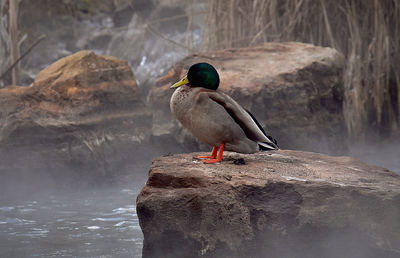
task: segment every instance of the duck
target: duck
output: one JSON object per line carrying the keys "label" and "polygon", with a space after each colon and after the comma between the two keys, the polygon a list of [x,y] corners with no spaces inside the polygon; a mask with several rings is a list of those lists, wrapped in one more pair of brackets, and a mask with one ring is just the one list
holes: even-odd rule
{"label": "duck", "polygon": [[175,89],[170,100],[170,108],[172,113],[181,124],[194,136],[200,141],[213,147],[210,156],[197,156],[193,158],[200,159],[207,164],[221,162],[223,159],[223,154],[224,150],[240,153],[249,154],[261,151],[274,150],[278,149],[277,141],[267,134],[253,115],[239,104],[232,98],[218,89],[220,82],[220,78],[218,72],[211,64],[203,62],[194,64],[189,68],[187,73],[182,79],[170,86],[170,89]]}

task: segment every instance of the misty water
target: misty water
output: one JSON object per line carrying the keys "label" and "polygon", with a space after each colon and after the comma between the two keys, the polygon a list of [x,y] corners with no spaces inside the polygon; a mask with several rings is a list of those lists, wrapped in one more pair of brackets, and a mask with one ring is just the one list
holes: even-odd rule
{"label": "misty water", "polygon": [[0,196],[0,257],[141,257],[143,235],[140,229],[135,205],[136,197],[140,189],[131,185],[115,186],[109,187],[103,187],[90,190],[53,191],[39,190],[24,197],[13,198],[9,195]]}
{"label": "misty water", "polygon": [[[114,184],[94,187],[90,189],[74,188],[59,190],[52,185],[47,191],[45,186],[34,186],[34,190],[21,191],[21,187],[27,186],[26,182],[1,192],[0,199],[0,257],[141,257],[143,236],[140,228],[135,205],[137,195],[145,183],[146,178],[145,174],[138,179],[126,180],[130,184]],[[390,169],[396,173],[400,173],[400,162],[397,157],[399,152],[399,145],[386,145],[379,151],[375,148],[360,148],[352,151],[351,156],[356,156],[368,163],[381,165]]]}

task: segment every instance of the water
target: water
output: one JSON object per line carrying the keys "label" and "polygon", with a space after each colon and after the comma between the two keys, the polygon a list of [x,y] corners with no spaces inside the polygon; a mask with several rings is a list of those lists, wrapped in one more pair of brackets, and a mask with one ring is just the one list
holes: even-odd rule
{"label": "water", "polygon": [[[144,177],[140,180],[125,180],[129,182],[137,181],[135,186],[131,185],[115,186],[103,188],[98,187],[90,190],[43,190],[43,185],[39,187],[32,184],[32,178],[23,182],[19,180],[7,182],[0,180],[0,257],[90,257],[141,257],[143,236],[139,224],[135,204],[137,195],[144,183]],[[368,163],[380,165],[388,168],[395,172],[400,173],[400,165],[398,157],[400,150],[400,144],[368,147],[353,146],[350,154]],[[44,180],[43,184],[55,186],[56,183],[51,184]]]}
{"label": "water", "polygon": [[0,257],[141,257],[142,244],[143,236],[139,224],[135,204],[138,189],[122,187],[114,187],[110,189],[100,189],[87,191],[51,192],[42,191],[16,200],[9,195],[0,197]]}

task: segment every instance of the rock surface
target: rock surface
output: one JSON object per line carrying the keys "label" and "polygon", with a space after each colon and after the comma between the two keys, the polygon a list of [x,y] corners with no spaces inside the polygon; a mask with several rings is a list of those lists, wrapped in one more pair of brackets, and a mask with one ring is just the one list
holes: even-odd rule
{"label": "rock surface", "polygon": [[108,177],[113,173],[117,173],[118,167],[122,165],[124,159],[133,159],[125,156],[130,149],[134,149],[144,141],[148,141],[149,136],[148,129],[151,125],[151,114],[146,108],[141,98],[141,94],[132,71],[127,62],[113,57],[100,56],[88,51],[83,51],[59,60],[40,72],[37,76],[33,84],[28,87],[7,87],[0,90],[0,153],[1,161],[0,172],[7,165],[13,167],[10,173],[16,173],[17,168],[42,169],[47,169],[55,172],[64,167],[72,168],[76,172],[84,170],[83,176],[90,173],[95,173],[97,177]]}
{"label": "rock surface", "polygon": [[276,138],[282,148],[300,148],[308,150],[331,152],[341,152],[346,148],[345,143],[346,133],[342,111],[343,91],[341,80],[343,65],[343,56],[333,49],[318,47],[308,44],[292,42],[288,43],[268,43],[257,47],[230,49],[193,55],[176,64],[165,76],[159,78],[151,90],[147,101],[153,108],[153,134],[160,137],[172,134],[176,140],[184,145],[194,145],[193,137],[183,131],[171,114],[169,107],[169,101],[173,91],[169,89],[170,85],[184,76],[191,65],[198,62],[208,62],[215,66],[219,73],[221,81],[220,90],[226,92],[247,109],[252,112],[269,134]]}
{"label": "rock surface", "polygon": [[[137,211],[144,236],[143,257],[321,257],[400,257],[400,176],[386,169],[380,167],[369,165],[350,157],[334,157],[315,153],[286,150],[279,150],[272,152],[262,152],[250,155],[244,155],[228,152],[221,164],[210,165],[201,163],[192,159],[195,154],[186,154],[163,157],[154,161],[150,169],[148,181],[137,199]],[[244,159],[246,165],[239,165],[240,158]]]}

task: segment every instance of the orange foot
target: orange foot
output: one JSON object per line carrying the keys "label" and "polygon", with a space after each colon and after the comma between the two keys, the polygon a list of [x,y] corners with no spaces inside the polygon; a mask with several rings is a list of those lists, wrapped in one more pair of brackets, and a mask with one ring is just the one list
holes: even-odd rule
{"label": "orange foot", "polygon": [[214,163],[221,162],[223,159],[224,143],[222,143],[219,151],[217,156],[217,153],[218,147],[214,146],[212,151],[211,156],[198,156],[194,158],[197,158],[206,159],[202,161],[204,162],[202,163],[210,164]]}
{"label": "orange foot", "polygon": [[196,156],[193,158],[200,159],[215,159],[217,155],[218,147],[214,146],[212,150],[211,156]]}
{"label": "orange foot", "polygon": [[209,164],[221,162],[223,159],[219,159],[218,158],[214,159],[211,159],[203,160],[203,163]]}

